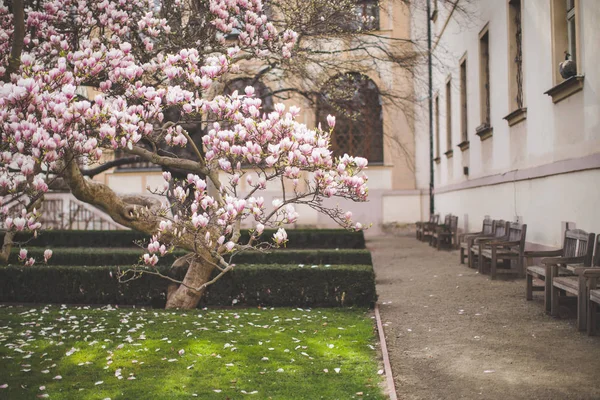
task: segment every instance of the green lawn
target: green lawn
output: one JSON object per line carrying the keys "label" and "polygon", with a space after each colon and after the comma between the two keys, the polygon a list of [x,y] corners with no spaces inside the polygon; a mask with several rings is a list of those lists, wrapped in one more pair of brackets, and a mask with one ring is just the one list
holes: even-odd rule
{"label": "green lawn", "polygon": [[360,398],[383,399],[375,345],[374,321],[366,310],[340,309],[275,309],[197,310],[182,312],[155,310],[76,307],[5,307],[0,307],[0,399],[30,399],[44,396],[53,399],[233,399],[345,399]]}

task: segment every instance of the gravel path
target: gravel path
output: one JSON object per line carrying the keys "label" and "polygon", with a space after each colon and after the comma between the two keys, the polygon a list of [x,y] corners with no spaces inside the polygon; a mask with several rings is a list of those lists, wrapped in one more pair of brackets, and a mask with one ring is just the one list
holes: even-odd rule
{"label": "gravel path", "polygon": [[366,245],[372,251],[376,275],[380,306],[398,397],[405,400],[424,399],[502,399],[600,399],[600,337],[589,337],[575,329],[571,311],[563,310],[566,318],[558,319],[544,315],[542,293],[536,292],[532,302],[525,301],[525,279],[491,281],[488,276],[479,274],[459,262],[458,252],[438,251],[412,237],[390,235],[371,238]]}

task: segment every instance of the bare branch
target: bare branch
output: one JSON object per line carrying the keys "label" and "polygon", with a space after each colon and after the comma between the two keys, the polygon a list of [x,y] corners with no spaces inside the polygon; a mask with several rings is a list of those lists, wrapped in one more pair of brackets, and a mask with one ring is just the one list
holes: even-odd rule
{"label": "bare branch", "polygon": [[97,167],[89,169],[85,169],[81,171],[84,176],[93,177],[112,168],[120,166],[132,164],[136,163],[140,161],[140,157],[135,156],[133,157],[119,158],[105,163]]}
{"label": "bare branch", "polygon": [[180,158],[164,156],[158,154],[150,151],[138,146],[133,146],[133,149],[123,149],[128,153],[136,155],[149,162],[169,168],[185,170],[190,172],[204,175],[208,175],[209,171],[204,165],[203,158],[198,162]]}

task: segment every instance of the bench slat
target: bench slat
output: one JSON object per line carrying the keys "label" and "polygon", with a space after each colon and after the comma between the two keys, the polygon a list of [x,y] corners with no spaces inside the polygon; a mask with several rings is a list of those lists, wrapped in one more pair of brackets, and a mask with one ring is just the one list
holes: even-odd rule
{"label": "bench slat", "polygon": [[578,277],[557,277],[553,279],[553,286],[557,287],[566,291],[573,294],[578,294],[579,288],[579,282]]}

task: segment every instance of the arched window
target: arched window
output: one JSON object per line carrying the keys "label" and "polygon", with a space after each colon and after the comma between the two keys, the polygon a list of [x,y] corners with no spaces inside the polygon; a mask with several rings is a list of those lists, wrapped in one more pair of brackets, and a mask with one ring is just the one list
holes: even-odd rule
{"label": "arched window", "polygon": [[274,107],[273,100],[270,89],[265,84],[260,81],[254,82],[254,78],[239,78],[230,81],[226,84],[223,95],[229,95],[237,90],[239,94],[244,94],[246,86],[253,86],[255,91],[254,96],[260,98],[262,101],[261,112],[267,114],[274,111]]}
{"label": "arched window", "polygon": [[333,78],[326,84],[317,100],[317,123],[321,123],[323,127],[327,127],[326,119],[328,114],[336,116],[336,125],[331,139],[332,149],[334,156],[342,156],[346,153],[352,156],[359,156],[367,158],[371,163],[383,163],[383,118],[381,100],[378,88],[374,82],[364,75],[356,73],[346,73]]}

